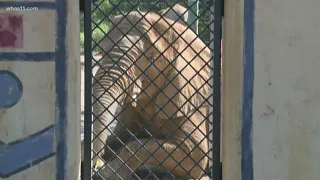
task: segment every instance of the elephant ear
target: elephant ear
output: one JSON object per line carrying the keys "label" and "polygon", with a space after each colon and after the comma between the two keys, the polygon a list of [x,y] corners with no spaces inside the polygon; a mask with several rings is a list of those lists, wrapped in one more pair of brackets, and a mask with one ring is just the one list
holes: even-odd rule
{"label": "elephant ear", "polygon": [[160,86],[161,87],[156,99],[156,107],[159,118],[167,119],[184,116],[188,116],[200,107],[208,97],[210,92],[209,80],[210,72],[209,62],[210,60],[210,51],[206,46],[197,36],[192,30],[189,30],[184,26],[164,18],[159,21],[157,20],[152,21],[154,27],[148,34],[150,41],[154,43],[154,48],[158,52],[163,54],[156,61],[166,66],[163,71],[164,77]]}

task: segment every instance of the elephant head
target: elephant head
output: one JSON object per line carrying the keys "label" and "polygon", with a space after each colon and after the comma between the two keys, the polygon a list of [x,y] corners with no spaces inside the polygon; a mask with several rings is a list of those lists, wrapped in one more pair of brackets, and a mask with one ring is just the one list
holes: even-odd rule
{"label": "elephant head", "polygon": [[167,18],[182,24],[185,25],[187,24],[188,18],[188,10],[183,6],[179,4],[175,4],[172,8],[168,8],[161,10],[159,14],[160,14]]}

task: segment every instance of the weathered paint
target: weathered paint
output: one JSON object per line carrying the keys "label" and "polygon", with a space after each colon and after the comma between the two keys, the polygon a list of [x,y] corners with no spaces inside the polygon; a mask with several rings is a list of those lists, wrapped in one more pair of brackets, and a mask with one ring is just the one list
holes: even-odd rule
{"label": "weathered paint", "polygon": [[320,85],[319,81],[320,73],[319,49],[320,45],[320,1],[316,0],[301,1],[297,0],[255,0],[255,58],[253,118],[253,151],[254,173],[255,179],[262,180],[315,180],[320,178],[320,110]]}
{"label": "weathered paint", "polygon": [[66,0],[66,21],[66,59],[68,59],[67,63],[68,65],[66,70],[67,72],[67,81],[66,88],[68,89],[67,94],[68,107],[67,112],[67,130],[66,144],[68,148],[67,155],[67,170],[65,176],[63,180],[80,180],[80,176],[81,144],[81,138],[80,134],[81,124],[80,120],[81,118],[81,90],[80,83],[81,85],[80,62],[80,40],[79,36],[80,32],[80,14],[78,6],[79,2],[78,0]]}
{"label": "weathered paint", "polygon": [[[23,42],[23,46],[15,47],[14,48],[10,47],[1,47],[0,52],[5,52],[9,53],[15,52],[24,53],[55,52],[57,45],[55,40],[57,33],[56,26],[57,16],[57,12],[53,9],[38,8],[41,10],[35,11],[9,11],[0,8],[0,13],[2,16],[7,15],[13,16],[13,12],[16,16],[23,17],[23,22],[22,26],[24,31],[19,36],[16,32],[18,39]],[[10,5],[3,4],[3,1],[0,5],[0,7],[10,7]],[[42,20],[38,20],[41,16]],[[36,4],[35,7],[39,7]]]}
{"label": "weathered paint", "polygon": [[7,47],[12,48],[22,48],[23,46],[23,16],[21,15],[16,15],[12,13],[0,13],[0,47],[3,48]]}
{"label": "weathered paint", "polygon": [[1,57],[0,61],[6,60],[17,61],[29,61],[33,62],[40,61],[53,61],[51,60],[55,58],[55,53],[53,52],[33,52],[35,53],[29,52],[1,52],[0,50],[0,57]]}
{"label": "weathered paint", "polygon": [[[0,176],[1,178],[10,177],[10,176],[33,166],[55,155],[53,151],[54,133],[54,126],[52,125],[26,138],[20,139],[16,141],[6,144],[0,141]],[[23,153],[20,151],[23,150]],[[29,161],[32,160],[32,162]]]}
{"label": "weathered paint", "polygon": [[56,60],[55,67],[56,73],[55,80],[57,85],[56,88],[56,115],[55,113],[56,127],[57,153],[56,176],[56,180],[67,179],[68,169],[68,162],[67,155],[68,151],[67,142],[67,131],[68,119],[67,109],[68,105],[67,88],[67,77],[68,61],[66,61],[67,57],[66,50],[66,26],[67,24],[66,19],[67,5],[66,0],[56,0],[57,6],[56,13],[57,11],[57,20],[56,29],[57,33],[55,41],[57,46],[56,51]]}
{"label": "weathered paint", "polygon": [[[56,152],[55,147],[56,142],[54,141],[55,135],[54,129],[55,119],[55,94],[54,61],[37,62],[21,61],[6,61],[2,60],[0,63],[0,69],[14,73],[21,81],[23,88],[23,92],[19,101],[15,105],[1,109],[0,122],[0,142],[2,140],[0,154],[0,164],[1,178],[5,179],[14,180],[30,178],[35,179],[40,179],[46,177],[54,179],[54,165],[56,161],[52,161],[53,155]],[[42,173],[44,167],[46,171]],[[5,163],[6,167],[2,167]]]}
{"label": "weathered paint", "polygon": [[242,109],[242,120],[241,143],[241,180],[253,180],[253,160],[252,139],[253,117],[252,119],[253,107],[254,80],[254,17],[254,12],[255,0],[244,0],[243,33],[243,86]]}
{"label": "weathered paint", "polygon": [[[318,9],[320,2],[316,0],[305,1],[291,0],[278,1],[274,0],[245,0],[242,2],[226,1],[223,60],[223,176],[224,180],[240,179],[245,180],[307,180],[319,179],[320,175],[320,140],[320,123],[319,119],[320,113],[320,85],[319,81],[320,73],[319,51],[320,43],[320,13]],[[239,97],[239,89],[243,96]],[[241,156],[241,165],[238,161]],[[241,13],[243,18],[239,20]]]}
{"label": "weathered paint", "polygon": [[[23,46],[19,48],[15,47],[0,47],[0,70],[11,72],[20,78],[23,88],[22,97],[13,106],[0,109],[0,168],[0,179],[10,180],[31,179],[37,180],[50,179],[62,180],[67,179],[79,179],[80,153],[80,69],[79,56],[80,52],[79,45],[79,9],[74,7],[79,2],[75,0],[58,0],[54,2],[41,2],[37,1],[33,2],[19,1],[20,2],[0,1],[0,7],[17,6],[33,6],[38,7],[39,11],[22,11],[13,13],[23,17]],[[6,13],[5,9],[0,9],[0,13]],[[3,168],[3,164],[8,165]]]}
{"label": "weathered paint", "polygon": [[241,180],[241,137],[242,115],[243,77],[243,26],[244,0],[240,0],[238,1],[225,1],[225,11],[223,31],[222,61],[222,82],[221,84],[222,88],[221,92],[222,98],[222,163],[222,176],[223,180]]}
{"label": "weathered paint", "polygon": [[23,90],[23,86],[19,78],[13,73],[9,71],[0,70],[0,109],[9,108],[15,105],[20,99],[22,95]]}

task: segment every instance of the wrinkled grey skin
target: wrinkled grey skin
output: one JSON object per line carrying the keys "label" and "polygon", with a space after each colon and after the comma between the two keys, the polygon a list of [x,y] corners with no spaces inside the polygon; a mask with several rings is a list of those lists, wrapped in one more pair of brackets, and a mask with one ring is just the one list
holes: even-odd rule
{"label": "wrinkled grey skin", "polygon": [[[123,102],[127,96],[120,93],[122,91],[123,87],[132,88],[133,94],[137,94],[135,86],[129,87],[126,85],[132,83],[127,81],[134,72],[127,71],[128,77],[125,78],[122,71],[118,70],[118,68],[112,68],[114,65],[114,61],[103,61],[100,65],[104,68],[100,68],[95,76],[100,77],[99,82],[101,85],[94,81],[93,90],[93,115],[93,129],[94,135],[93,146],[94,152],[98,152],[101,159],[104,153],[105,142],[113,129],[116,121],[114,117],[122,110],[121,106],[126,103]],[[109,44],[104,50],[112,50],[108,55],[115,59],[122,59],[118,63],[122,68],[127,69],[131,58],[134,59],[134,53],[130,54],[128,52],[124,58],[122,53],[128,51],[134,42],[138,41],[139,37],[127,35],[127,38],[122,39],[119,43],[115,44],[121,48],[115,48],[115,45]],[[188,17],[187,9],[177,3],[172,9],[168,8],[160,11],[160,14],[172,20],[185,25]],[[120,138],[124,144],[125,143],[130,140],[126,138],[130,135],[125,131]],[[108,146],[113,147],[115,151],[123,145],[116,140],[115,144],[108,144]],[[149,135],[143,133],[138,136],[145,137]],[[116,81],[119,84],[116,84],[114,79],[119,77],[123,77]],[[141,86],[141,82],[137,80],[138,86]],[[98,156],[92,155],[95,156],[94,163],[96,162]],[[144,46],[138,43],[136,46]],[[105,75],[106,71],[107,71],[109,75]],[[114,102],[116,98],[118,102]],[[97,133],[99,137],[96,137]],[[106,62],[111,64],[104,63]]]}
{"label": "wrinkled grey skin", "polygon": [[[99,98],[97,94],[104,92],[104,88],[102,87],[94,88],[94,92],[93,102],[95,102],[97,97],[100,102],[94,103],[94,108],[93,106],[94,112],[93,121],[94,131],[93,140],[94,138],[93,144],[93,148],[95,152],[99,152],[100,157],[103,154],[104,150],[103,148],[107,138],[111,133],[116,123],[112,117],[118,115],[121,110],[121,104],[115,102],[113,98]],[[167,8],[159,11],[159,15],[160,14],[167,18],[182,24],[185,26],[188,18],[188,13],[186,8],[180,4],[176,4],[171,8]],[[120,95],[115,92],[110,91],[105,93],[103,97],[112,97]],[[129,42],[125,46],[130,47],[131,41],[130,43],[128,39],[121,42],[122,43]],[[82,160],[83,158],[83,140],[82,142],[81,148],[82,152]],[[108,107],[105,105],[109,105],[107,112],[101,113]],[[99,118],[99,120],[96,119],[95,116],[99,116],[99,114],[103,114]],[[99,133],[99,139],[94,139],[96,138],[96,133]],[[122,75],[115,72],[114,76]],[[110,84],[104,84],[105,87],[112,85]],[[110,130],[103,130],[107,127]],[[117,56],[122,55],[120,52]],[[97,161],[95,157],[94,163]],[[113,64],[108,65],[113,67]],[[111,62],[110,60],[105,62]],[[100,64],[103,66],[105,64]],[[132,97],[135,98],[135,95]],[[92,155],[95,156],[95,154]]]}

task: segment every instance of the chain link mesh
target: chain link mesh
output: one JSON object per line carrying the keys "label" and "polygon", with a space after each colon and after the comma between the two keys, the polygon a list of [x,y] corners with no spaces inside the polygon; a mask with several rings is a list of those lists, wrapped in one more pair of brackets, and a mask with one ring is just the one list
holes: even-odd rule
{"label": "chain link mesh", "polygon": [[[212,90],[213,72],[210,44],[211,24],[212,4],[208,1],[198,0],[199,11],[195,12],[189,7],[198,1],[192,1],[130,0],[97,0],[92,3],[92,50],[101,54],[93,57],[93,86],[93,122],[100,126],[99,132],[94,128],[92,141],[102,145],[101,148],[92,149],[95,168],[92,175],[93,179],[204,179],[208,177],[211,168],[209,164],[212,160],[209,155],[214,145],[208,138],[212,133],[208,127],[213,124],[209,117],[212,116]],[[198,24],[198,33],[191,33],[193,24]],[[193,22],[187,21],[192,14],[197,15]],[[114,104],[118,106],[114,112]],[[107,133],[107,139],[102,132]],[[158,38],[151,39],[150,35]],[[166,100],[166,103],[158,104]],[[197,35],[192,39],[193,34]]]}

